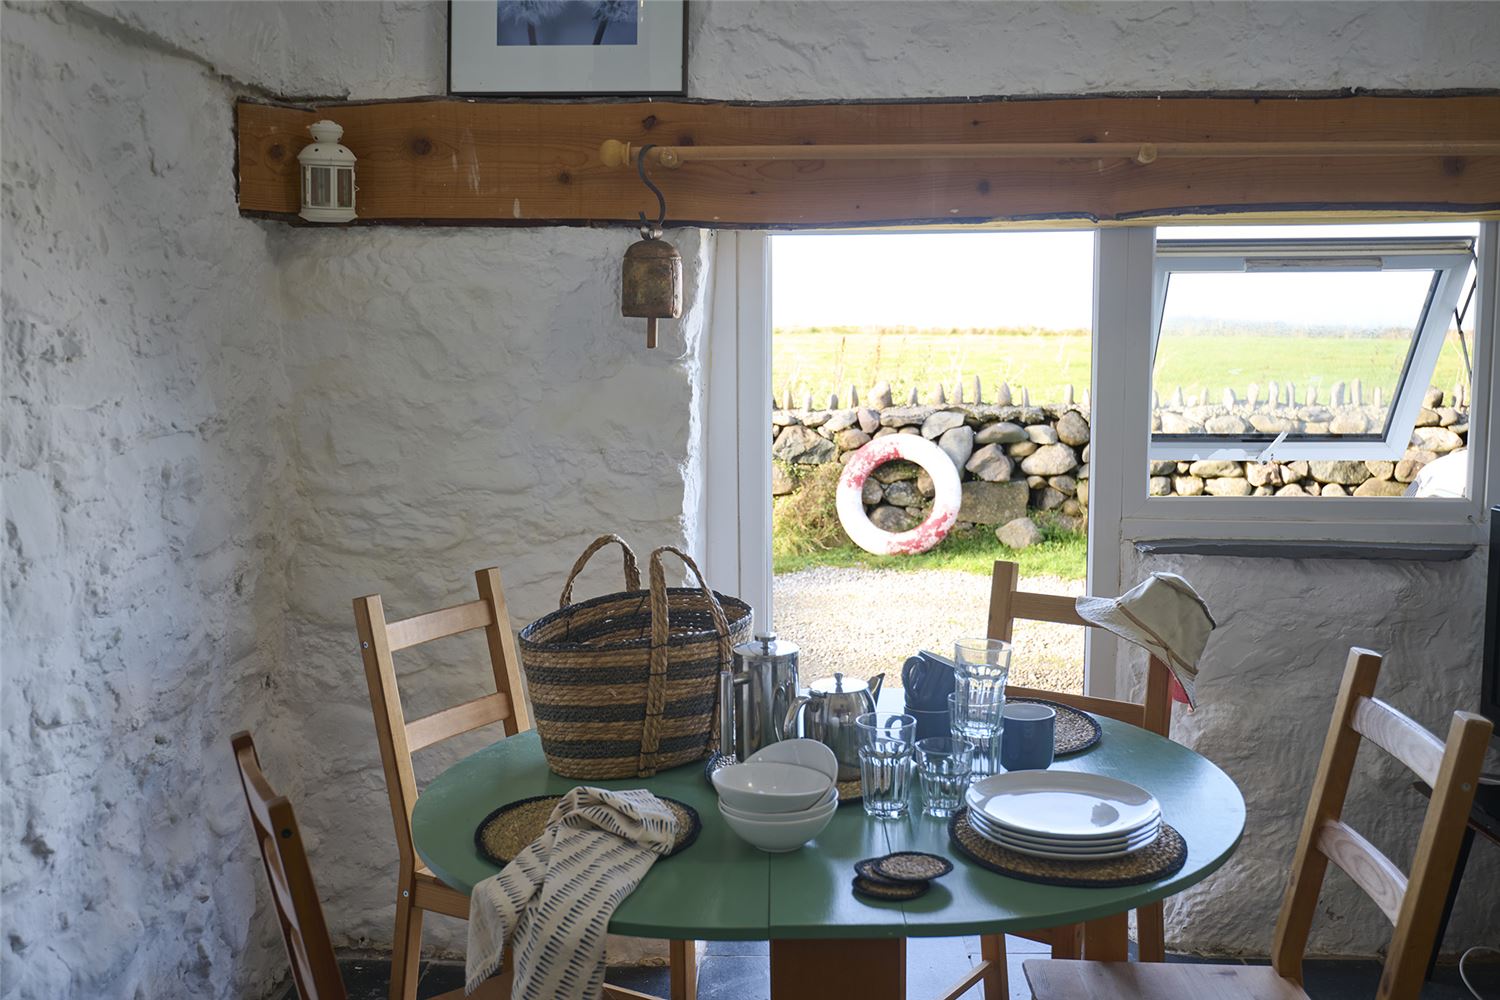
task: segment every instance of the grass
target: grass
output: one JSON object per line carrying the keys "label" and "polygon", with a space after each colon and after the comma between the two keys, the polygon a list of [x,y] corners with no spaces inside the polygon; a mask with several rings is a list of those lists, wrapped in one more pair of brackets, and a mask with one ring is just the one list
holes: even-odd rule
{"label": "grass", "polygon": [[1007,559],[1019,563],[1022,576],[1051,576],[1071,580],[1083,580],[1086,574],[1086,541],[1084,535],[1042,524],[1046,540],[1023,550],[1013,550],[997,541],[992,528],[980,527],[952,533],[935,549],[918,555],[896,556],[875,556],[848,543],[827,549],[791,553],[773,541],[773,572],[778,575],[818,566],[858,567],[898,571],[951,570],[989,576],[995,559]]}
{"label": "grass", "polygon": [[[791,385],[798,406],[804,393],[811,390],[818,406],[834,391],[844,400],[850,383],[863,392],[880,380],[891,382],[898,402],[915,385],[926,399],[935,383],[943,383],[950,394],[955,382],[979,374],[987,400],[1003,380],[1015,390],[1024,385],[1035,402],[1059,401],[1064,386],[1071,384],[1079,398],[1090,382],[1090,338],[1088,332],[964,331],[840,328],[777,330],[774,339],[772,385],[778,394]],[[1205,388],[1216,403],[1227,386],[1243,397],[1250,382],[1264,386],[1272,379],[1298,386],[1300,400],[1305,386],[1316,384],[1325,403],[1334,381],[1362,380],[1367,402],[1378,385],[1388,402],[1406,345],[1404,340],[1380,338],[1362,340],[1268,335],[1260,336],[1180,336],[1163,338],[1154,385],[1164,401],[1178,385],[1191,397]],[[1440,356],[1433,383],[1448,392],[1463,370],[1457,339],[1450,336]]]}

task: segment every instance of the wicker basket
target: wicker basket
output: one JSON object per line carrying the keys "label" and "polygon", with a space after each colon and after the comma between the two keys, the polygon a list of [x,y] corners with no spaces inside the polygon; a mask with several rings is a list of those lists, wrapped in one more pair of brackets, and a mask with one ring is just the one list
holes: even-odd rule
{"label": "wicker basket", "polygon": [[[642,777],[705,757],[717,744],[718,672],[729,668],[732,646],[749,638],[752,614],[746,602],[711,592],[693,559],[674,547],[657,548],[650,556],[650,590],[642,592],[635,554],[621,538],[610,534],[596,539],[577,560],[562,591],[559,610],[527,625],[520,633],[520,649],[536,726],[549,768],[563,777],[586,779]],[[609,543],[622,546],[626,591],[570,604],[574,581],[593,554]],[[681,558],[700,584],[699,588],[667,588],[661,561],[666,552]]]}

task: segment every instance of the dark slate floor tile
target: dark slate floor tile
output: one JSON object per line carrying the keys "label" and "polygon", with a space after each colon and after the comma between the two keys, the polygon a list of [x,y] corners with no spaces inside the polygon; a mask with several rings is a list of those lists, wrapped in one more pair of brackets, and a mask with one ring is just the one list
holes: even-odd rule
{"label": "dark slate floor tile", "polygon": [[769,941],[706,941],[705,956],[752,957],[760,956],[769,961]]}
{"label": "dark slate floor tile", "polygon": [[606,982],[626,988],[663,997],[670,993],[670,968],[663,966],[649,966],[633,967],[610,967],[606,972]]}
{"label": "dark slate floor tile", "polygon": [[768,961],[761,957],[711,956],[704,959],[699,968],[698,991],[699,1000],[770,1000],[770,979]]}

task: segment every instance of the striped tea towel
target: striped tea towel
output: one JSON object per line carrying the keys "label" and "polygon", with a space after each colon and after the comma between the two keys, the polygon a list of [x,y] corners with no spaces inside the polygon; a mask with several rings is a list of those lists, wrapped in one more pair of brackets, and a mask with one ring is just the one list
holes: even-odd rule
{"label": "striped tea towel", "polygon": [[506,942],[510,938],[514,957],[512,1000],[592,1000],[600,995],[604,978],[606,928],[615,908],[636,887],[658,856],[668,854],[676,841],[677,821],[671,809],[645,789],[616,791],[582,785],[567,793],[552,811],[542,835],[519,853],[500,873],[477,884],[472,892],[466,963],[466,994],[472,993],[500,968]]}

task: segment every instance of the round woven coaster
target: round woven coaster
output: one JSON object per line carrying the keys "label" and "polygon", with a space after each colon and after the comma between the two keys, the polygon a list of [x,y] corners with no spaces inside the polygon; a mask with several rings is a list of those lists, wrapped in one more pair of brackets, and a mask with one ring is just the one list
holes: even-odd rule
{"label": "round woven coaster", "polygon": [[[503,805],[489,814],[476,828],[474,839],[477,850],[488,861],[502,867],[543,833],[547,820],[562,795],[546,795],[519,800]],[[678,822],[676,842],[667,856],[675,855],[693,844],[701,831],[701,820],[692,807],[673,799],[661,798],[675,815]]]}
{"label": "round woven coaster", "polygon": [[895,852],[874,860],[873,871],[882,878],[898,882],[924,882],[944,876],[953,870],[952,862],[940,856],[919,852]]}
{"label": "round woven coaster", "polygon": [[908,882],[896,883],[882,880],[878,882],[863,876],[856,876],[852,881],[852,888],[856,894],[883,901],[900,902],[917,899],[926,893],[930,887],[929,882]]}
{"label": "round woven coaster", "polygon": [[1007,702],[1040,704],[1053,708],[1056,712],[1054,732],[1054,756],[1063,756],[1079,752],[1095,745],[1101,739],[1101,727],[1097,720],[1087,713],[1060,703],[1043,699],[1015,698]]}
{"label": "round woven coaster", "polygon": [[1183,867],[1187,856],[1186,844],[1180,834],[1171,826],[1163,823],[1160,835],[1152,844],[1123,857],[1096,861],[1062,861],[1039,858],[1005,849],[981,836],[967,821],[968,810],[964,807],[949,820],[950,839],[959,853],[980,866],[1002,875],[1022,880],[1051,885],[1078,887],[1120,887],[1156,881],[1173,875]]}
{"label": "round woven coaster", "polygon": [[[860,778],[854,778],[837,783],[839,802],[840,806],[861,801],[862,797],[862,790]],[[704,770],[705,780],[712,784],[712,774],[721,767],[725,766],[731,761],[715,752],[706,761]]]}
{"label": "round woven coaster", "polygon": [[871,882],[893,884],[901,884],[878,875],[874,868],[875,863],[881,859],[872,857],[856,862],[854,866],[855,873]]}

